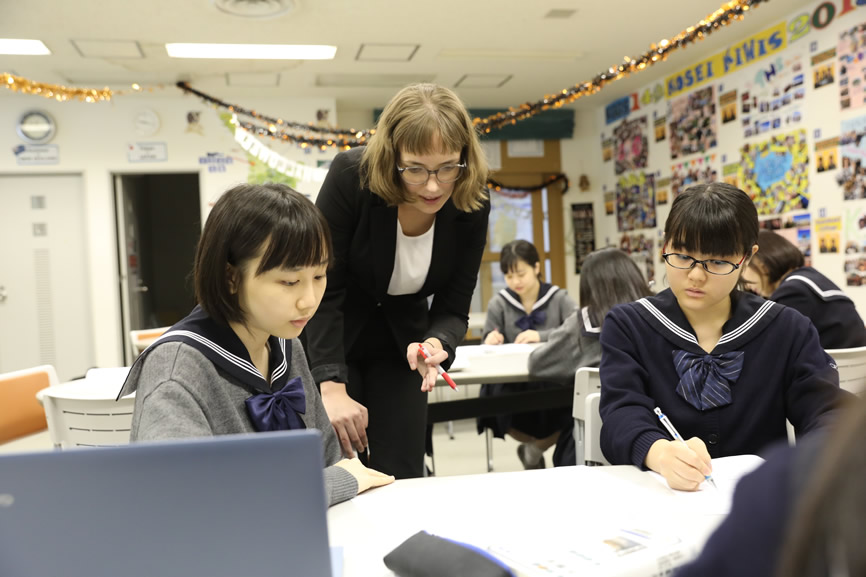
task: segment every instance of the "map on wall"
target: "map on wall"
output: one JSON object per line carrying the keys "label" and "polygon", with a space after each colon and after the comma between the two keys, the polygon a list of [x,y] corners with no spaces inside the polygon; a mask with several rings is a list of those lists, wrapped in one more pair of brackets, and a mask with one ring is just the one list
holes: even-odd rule
{"label": "map on wall", "polygon": [[669,102],[667,117],[669,119],[671,158],[675,159],[697,153],[704,152],[717,145],[717,128],[715,111],[716,107],[714,95],[715,89],[711,86],[694,91],[687,95],[674,99]]}
{"label": "map on wall", "polygon": [[802,125],[803,119],[802,105],[806,89],[802,58],[797,54],[786,57],[778,57],[771,62],[759,68],[752,79],[743,86],[741,98],[743,137],[748,138],[779,129],[792,129]]}
{"label": "map on wall", "polygon": [[837,52],[839,65],[838,81],[840,93],[840,107],[843,109],[863,107],[866,102],[866,96],[864,96],[864,83],[866,83],[866,45],[866,24],[859,24],[840,33],[838,48]]}
{"label": "map on wall", "polygon": [[856,200],[866,198],[866,115],[842,121],[841,126],[841,135],[839,141],[841,153],[841,161],[842,169],[836,174],[837,183],[842,187],[844,200]]}
{"label": "map on wall", "polygon": [[716,169],[713,165],[715,161],[715,154],[676,164],[671,167],[671,176],[670,181],[673,198],[675,198],[688,187],[695,184],[708,183],[713,182],[717,180],[718,173]]}
{"label": "map on wall", "polygon": [[648,140],[647,133],[648,129],[647,116],[630,120],[625,120],[613,131],[615,146],[615,173],[619,175],[625,172],[645,168],[647,164],[648,150]]}
{"label": "map on wall", "polygon": [[768,140],[755,144],[747,144],[742,146],[739,177],[741,187],[754,201],[759,215],[780,214],[809,207],[808,173],[809,155],[805,129],[791,133],[774,136]]}
{"label": "map on wall", "polygon": [[656,226],[655,187],[653,175],[642,172],[625,174],[618,179],[616,191],[617,215],[617,230],[623,232],[637,229],[652,228]]}

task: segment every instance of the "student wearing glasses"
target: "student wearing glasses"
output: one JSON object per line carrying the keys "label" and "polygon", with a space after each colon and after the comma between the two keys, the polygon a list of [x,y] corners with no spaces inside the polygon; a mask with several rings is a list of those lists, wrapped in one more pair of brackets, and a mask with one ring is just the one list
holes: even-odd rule
{"label": "student wearing glasses", "polygon": [[[737,289],[741,273],[758,249],[758,219],[754,204],[745,192],[722,182],[693,186],[675,199],[665,225],[663,255],[669,288],[652,297],[616,307],[608,314],[601,337],[601,449],[612,464],[631,464],[660,472],[672,488],[695,491],[712,470],[711,458],[742,454],[758,454],[773,442],[786,440],[786,418],[800,436],[822,426],[846,393],[839,388],[837,368],[821,347],[814,325],[797,311]],[[687,443],[672,442],[653,411],[656,406],[666,413]]]}
{"label": "student wearing glasses", "polygon": [[[400,478],[422,476],[426,427],[427,395],[437,379],[437,363],[447,370],[468,327],[468,314],[485,244],[490,206],[486,190],[487,164],[469,115],[458,97],[449,89],[431,84],[416,84],[403,89],[384,108],[368,146],[337,154],[315,202],[330,225],[333,242],[332,264],[323,301],[304,333],[312,374],[319,385],[325,407],[346,455],[357,451],[365,463]],[[419,357],[419,343],[431,353],[428,360]]]}

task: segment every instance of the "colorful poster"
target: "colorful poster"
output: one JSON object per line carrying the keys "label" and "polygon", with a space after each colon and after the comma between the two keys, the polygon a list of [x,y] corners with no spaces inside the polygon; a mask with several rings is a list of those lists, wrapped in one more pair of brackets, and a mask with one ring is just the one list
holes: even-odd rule
{"label": "colorful poster", "polygon": [[813,87],[817,89],[834,83],[835,65],[836,49],[834,48],[820,53],[812,57],[811,62],[813,70]]}
{"label": "colorful poster", "polygon": [[661,117],[654,120],[654,126],[655,142],[660,142],[666,140],[666,117]]}
{"label": "colorful poster", "polygon": [[838,48],[840,104],[841,109],[854,109],[862,107],[866,104],[866,96],[864,96],[864,84],[866,77],[866,24],[860,24],[840,33]]}
{"label": "colorful poster", "polygon": [[630,255],[637,265],[640,270],[644,272],[648,283],[655,281],[655,268],[653,256],[654,248],[654,241],[651,234],[623,234],[620,240],[619,248],[626,253]]}
{"label": "colorful poster", "polygon": [[838,166],[838,160],[837,151],[840,140],[839,136],[834,138],[828,139],[815,143],[816,159],[816,172],[821,173],[830,170],[835,170]]}
{"label": "colorful poster", "polygon": [[615,211],[615,194],[612,192],[604,192],[605,215],[613,215]]}
{"label": "colorful poster", "polygon": [[619,175],[625,172],[641,169],[647,166],[648,149],[647,126],[647,117],[645,116],[632,120],[626,120],[613,130],[615,151],[615,173]]}
{"label": "colorful poster", "polygon": [[621,232],[639,229],[652,228],[656,226],[655,192],[654,176],[641,172],[625,174],[618,179],[616,191],[617,217],[617,230]]}
{"label": "colorful poster", "polygon": [[856,200],[866,198],[866,115],[842,121],[841,134],[839,143],[841,151],[841,168],[836,177],[837,183],[843,189],[843,200]]}
{"label": "colorful poster", "polygon": [[739,180],[738,176],[740,164],[736,163],[731,163],[729,164],[723,165],[722,170],[723,182],[739,188]]}
{"label": "colorful poster", "polygon": [[720,105],[722,120],[722,124],[726,124],[737,119],[737,91],[733,90],[720,95]]}
{"label": "colorful poster", "polygon": [[580,274],[582,264],[585,259],[595,248],[595,236],[593,207],[592,203],[571,204],[574,236],[575,274]]}
{"label": "colorful poster", "polygon": [[779,235],[784,237],[790,242],[798,248],[804,257],[806,266],[811,266],[811,216],[808,212],[803,214],[791,215],[787,216],[782,219],[782,228],[776,231]]}
{"label": "colorful poster", "polygon": [[669,190],[668,190],[671,184],[671,177],[667,177],[656,179],[656,205],[663,205],[668,203]]}
{"label": "colorful poster", "polygon": [[613,157],[614,143],[613,139],[603,137],[602,142],[602,154],[603,162],[607,162],[611,161]]}
{"label": "colorful poster", "polygon": [[808,189],[808,165],[809,157],[805,130],[799,130],[793,133],[774,136],[766,141],[756,144],[745,144],[741,150],[740,170],[738,176],[742,188],[755,202],[759,215],[780,214],[809,207],[810,196]]}
{"label": "colorful poster", "polygon": [[697,153],[702,153],[717,145],[717,131],[715,109],[714,87],[710,86],[673,100],[669,101],[667,117],[669,119],[670,135],[671,158],[675,159]]}
{"label": "colorful poster", "polygon": [[774,130],[794,128],[802,124],[803,118],[802,103],[805,96],[805,79],[802,60],[799,54],[784,57],[779,56],[756,72],[754,78],[744,86],[741,98],[742,106],[742,122],[744,139],[755,136]]}
{"label": "colorful poster", "polygon": [[836,253],[840,252],[842,220],[839,215],[834,217],[825,217],[816,219],[815,224],[815,233],[818,239],[819,253]]}
{"label": "colorful poster", "polygon": [[845,211],[843,226],[845,237],[845,254],[866,254],[866,208],[853,208]]}
{"label": "colorful poster", "polygon": [[715,155],[710,155],[705,157],[683,162],[672,166],[671,171],[671,189],[673,198],[676,198],[680,193],[693,184],[716,182],[719,173],[713,165],[715,161]]}

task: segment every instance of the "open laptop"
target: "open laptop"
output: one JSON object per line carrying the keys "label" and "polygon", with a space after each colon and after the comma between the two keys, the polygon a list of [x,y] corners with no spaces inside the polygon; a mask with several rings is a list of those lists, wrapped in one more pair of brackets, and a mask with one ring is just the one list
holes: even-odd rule
{"label": "open laptop", "polygon": [[0,577],[269,577],[276,576],[331,577],[321,443],[318,431],[291,431],[130,445],[116,448],[81,449],[58,452],[0,455]]}

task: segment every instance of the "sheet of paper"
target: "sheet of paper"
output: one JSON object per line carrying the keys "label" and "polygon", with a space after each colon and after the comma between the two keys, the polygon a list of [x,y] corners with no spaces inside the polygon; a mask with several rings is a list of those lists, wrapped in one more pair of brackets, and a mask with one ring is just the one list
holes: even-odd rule
{"label": "sheet of paper", "polygon": [[682,512],[687,512],[709,514],[725,514],[729,513],[734,492],[736,485],[741,478],[762,464],[764,460],[760,457],[753,455],[734,456],[712,459],[713,473],[712,475],[716,488],[706,482],[701,485],[698,491],[691,492],[670,489],[668,483],[660,474],[651,471],[647,473],[672,492]]}

